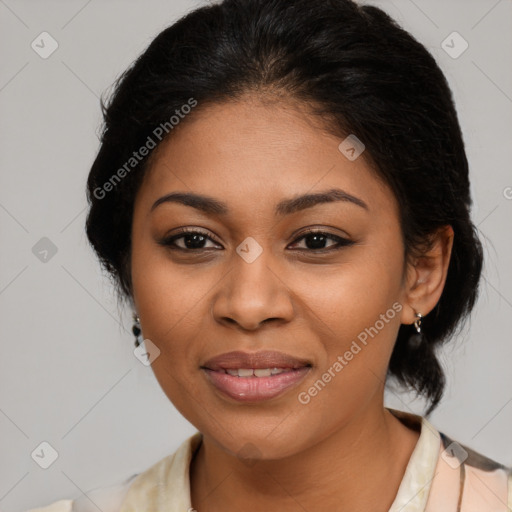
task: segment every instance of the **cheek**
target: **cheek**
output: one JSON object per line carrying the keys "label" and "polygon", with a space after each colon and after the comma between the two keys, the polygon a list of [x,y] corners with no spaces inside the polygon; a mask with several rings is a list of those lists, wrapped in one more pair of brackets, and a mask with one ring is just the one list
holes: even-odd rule
{"label": "cheek", "polygon": [[161,248],[135,243],[132,261],[132,278],[135,303],[141,319],[142,332],[145,339],[150,339],[161,352],[151,365],[152,370],[163,391],[176,408],[182,415],[195,424],[200,420],[196,415],[198,389],[197,368],[198,362],[196,356],[206,342],[205,333],[208,333],[205,295],[214,282],[210,282],[208,274],[203,272],[201,280],[194,276],[192,268],[184,270],[173,263]]}
{"label": "cheek", "polygon": [[170,335],[174,329],[180,329],[192,323],[196,325],[199,318],[198,311],[203,303],[207,291],[214,283],[210,272],[198,270],[198,265],[179,265],[174,262],[166,248],[162,247],[145,235],[134,243],[131,268],[135,302],[143,322],[156,338],[163,340],[167,339],[166,332]]}
{"label": "cheek", "polygon": [[[396,293],[392,293],[390,282],[380,282],[382,286],[361,286],[361,279],[353,268],[354,275],[341,273],[331,279],[329,294],[317,292],[316,299],[310,295],[309,305],[313,309],[309,314],[312,329],[321,334],[322,354],[318,358],[318,366],[315,370],[314,377],[297,390],[298,417],[314,431],[322,432],[322,436],[336,429],[373,400],[378,400],[385,385],[388,364],[400,324],[401,303],[396,300],[399,288],[393,283]],[[367,274],[369,285],[372,281]]]}
{"label": "cheek", "polygon": [[187,364],[183,354],[194,338],[201,330],[205,315],[199,311],[203,304],[202,300],[208,285],[208,279],[204,280],[193,279],[188,275],[192,270],[183,270],[174,264],[163,248],[156,246],[155,242],[142,239],[134,243],[131,269],[135,304],[140,316],[143,336],[151,340],[162,352],[152,365],[154,369],[158,368],[162,359],[175,371]]}
{"label": "cheek", "polygon": [[400,312],[402,308],[402,275],[403,263],[400,240],[388,236],[389,245],[385,243],[362,247],[358,254],[327,274],[321,275],[317,273],[314,279],[307,278],[303,284],[302,295],[309,308],[304,308],[314,331],[320,334],[325,355],[319,362],[319,373],[330,372],[325,378],[332,393],[343,396],[345,387],[354,390],[354,396],[360,399],[385,381],[389,361],[400,325]]}
{"label": "cheek", "polygon": [[[355,337],[366,328],[374,325],[376,321],[390,309],[394,303],[402,300],[402,261],[398,251],[394,254],[374,254],[368,253],[366,248],[361,248],[360,252],[341,265],[314,274],[305,274],[301,280],[301,286],[297,293],[302,299],[305,305],[309,306],[320,321],[330,328],[331,338],[335,334],[339,335],[339,339],[347,340]],[[391,317],[392,323],[399,325],[399,318],[394,309],[387,314],[386,321]]]}

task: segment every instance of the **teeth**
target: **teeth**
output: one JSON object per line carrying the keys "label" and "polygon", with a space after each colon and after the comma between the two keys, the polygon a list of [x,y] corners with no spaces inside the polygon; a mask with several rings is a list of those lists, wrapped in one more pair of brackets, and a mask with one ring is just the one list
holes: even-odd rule
{"label": "teeth", "polygon": [[267,368],[265,369],[228,369],[224,370],[230,375],[246,378],[247,377],[267,377],[273,375],[279,374],[285,372],[292,371],[292,368]]}
{"label": "teeth", "polygon": [[271,375],[271,369],[267,368],[268,369],[254,369],[254,375],[257,377],[267,377]]}

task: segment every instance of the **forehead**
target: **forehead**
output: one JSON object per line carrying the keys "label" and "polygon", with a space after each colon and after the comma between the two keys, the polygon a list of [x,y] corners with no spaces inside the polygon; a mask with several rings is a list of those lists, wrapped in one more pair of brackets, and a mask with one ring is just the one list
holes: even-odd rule
{"label": "forehead", "polygon": [[148,209],[163,195],[175,191],[192,192],[222,199],[233,213],[250,211],[254,213],[272,206],[272,216],[279,212],[275,207],[284,198],[336,188],[361,199],[373,210],[393,207],[394,197],[363,158],[365,153],[351,161],[338,148],[343,139],[327,132],[317,117],[294,105],[276,102],[264,103],[252,98],[239,101],[210,105],[201,110],[201,106],[173,132],[171,137],[161,144],[151,163],[137,199]]}

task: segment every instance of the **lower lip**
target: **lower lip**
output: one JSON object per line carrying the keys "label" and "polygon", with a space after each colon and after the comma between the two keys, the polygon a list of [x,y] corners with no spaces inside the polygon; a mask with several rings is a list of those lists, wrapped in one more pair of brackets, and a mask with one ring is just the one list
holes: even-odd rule
{"label": "lower lip", "polygon": [[208,379],[215,387],[226,395],[238,401],[245,402],[250,402],[267,400],[275,397],[287,390],[295,386],[305,378],[311,367],[304,367],[302,368],[285,372],[267,377],[242,377],[234,376],[221,372],[203,368]]}

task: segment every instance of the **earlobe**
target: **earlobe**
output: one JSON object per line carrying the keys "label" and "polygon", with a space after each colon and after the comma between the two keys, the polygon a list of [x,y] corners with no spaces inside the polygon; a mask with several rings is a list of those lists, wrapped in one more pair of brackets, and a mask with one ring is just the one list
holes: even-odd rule
{"label": "earlobe", "polygon": [[421,313],[424,317],[433,309],[440,299],[446,281],[453,243],[454,233],[450,224],[440,228],[432,235],[429,247],[423,254],[417,256],[408,264],[406,280],[406,298],[402,314],[401,324],[413,324],[416,319],[416,313]]}

